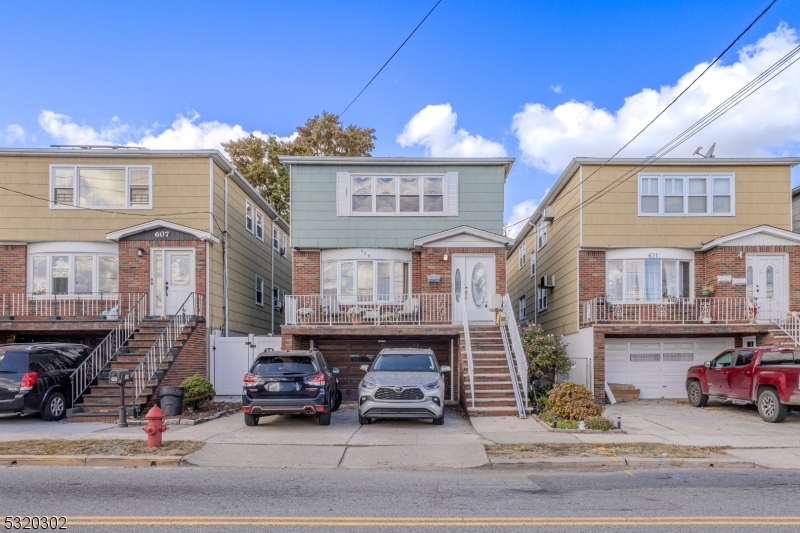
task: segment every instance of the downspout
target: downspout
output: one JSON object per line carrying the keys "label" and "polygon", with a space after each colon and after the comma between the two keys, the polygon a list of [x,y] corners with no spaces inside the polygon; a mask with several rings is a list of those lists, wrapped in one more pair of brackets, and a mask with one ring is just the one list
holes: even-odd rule
{"label": "downspout", "polygon": [[[275,225],[279,218],[276,212],[276,218],[272,220],[271,235],[271,274],[271,294],[273,294],[275,289],[274,278],[274,254],[275,250],[274,233]],[[271,331],[270,335],[274,335],[274,322],[275,302],[273,296],[271,304]],[[278,298],[280,302],[280,289],[278,292]],[[278,246],[280,247],[280,242],[278,242]]]}
{"label": "downspout", "polygon": [[227,174],[225,176],[225,222],[224,220],[225,229],[223,235],[223,287],[224,309],[224,335],[226,338],[229,334],[229,312],[228,289],[229,285],[228,270],[228,239],[229,235],[228,228],[228,179],[236,172],[232,170]]}

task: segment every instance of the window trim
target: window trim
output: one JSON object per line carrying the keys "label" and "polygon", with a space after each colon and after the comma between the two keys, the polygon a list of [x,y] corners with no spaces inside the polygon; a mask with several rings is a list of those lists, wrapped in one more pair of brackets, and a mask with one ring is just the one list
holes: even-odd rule
{"label": "window trim", "polygon": [[518,249],[518,270],[524,269],[526,262],[526,257],[527,253],[526,248],[526,243],[524,240],[520,242]]}
{"label": "window trim", "polygon": [[526,320],[527,314],[526,296],[522,295],[518,301],[519,308],[518,309],[518,317],[520,321]]}
{"label": "window trim", "polygon": [[287,234],[283,234],[283,247],[281,251],[281,255],[286,258],[288,254],[288,236]]}
{"label": "window trim", "polygon": [[272,297],[273,301],[273,310],[280,309],[281,309],[280,294],[280,287],[277,285],[273,285]]}
{"label": "window trim", "polygon": [[[255,216],[254,235],[263,243],[265,239],[264,222],[265,218],[263,212],[257,209],[255,211]],[[261,233],[259,236],[259,228]]]}
{"label": "window trim", "polygon": [[546,287],[537,287],[537,312],[543,312],[547,310],[548,301],[551,289]]}
{"label": "window trim", "polygon": [[[255,208],[253,204],[248,200],[246,200],[245,211],[244,213],[245,217],[245,228],[248,233],[255,235]],[[248,208],[250,208],[249,211],[249,216],[248,213]]]}
{"label": "window trim", "polygon": [[273,224],[272,229],[272,246],[274,250],[280,252],[280,234],[281,234],[280,230],[277,226]]}
{"label": "window trim", "polygon": [[[82,209],[87,210],[144,210],[153,208],[153,174],[152,165],[145,164],[141,165],[88,164],[81,164],[71,165],[50,163],[49,168],[49,209],[66,210]],[[79,168],[96,169],[125,170],[125,206],[80,206],[78,190],[79,182]],[[73,169],[73,203],[69,205],[56,203],[54,176],[56,169]],[[148,204],[132,204],[130,200],[131,184],[131,170],[146,170],[148,174]]]}
{"label": "window trim", "polygon": [[[100,276],[100,257],[111,257],[117,260],[117,291],[105,291],[101,294],[115,295],[119,294],[119,255],[107,252],[90,251],[86,252],[76,251],[59,252],[55,251],[30,252],[27,256],[27,276],[26,292],[36,298],[42,298],[75,296],[87,299],[100,299],[101,292],[99,288]],[[75,293],[75,256],[92,256],[92,291],[88,293]],[[56,294],[52,292],[52,260],[54,256],[68,256],[68,286],[67,293]],[[34,294],[34,261],[35,257],[46,257],[46,273],[47,287],[45,292],[41,294]]]}
{"label": "window trim", "polygon": [[[336,291],[335,296],[338,302],[351,304],[364,303],[375,303],[383,301],[376,298],[377,294],[378,274],[378,263],[390,263],[390,272],[389,285],[390,289],[388,302],[397,301],[397,296],[411,296],[413,277],[411,260],[386,258],[346,258],[342,259],[321,259],[320,264],[320,296],[332,296],[334,295],[325,295],[324,278],[325,263],[334,263],[336,268]],[[372,272],[373,286],[372,297],[370,301],[359,301],[358,288],[358,262],[372,262]],[[353,263],[353,296],[343,299],[341,295],[341,263]],[[409,291],[399,295],[395,292],[396,278],[396,267],[397,263],[408,265],[407,287],[403,288]]]}
{"label": "window trim", "polygon": [[[729,217],[736,216],[736,172],[719,172],[715,173],[705,172],[686,172],[684,173],[639,173],[637,179],[637,214],[641,217]],[[665,213],[665,180],[671,178],[684,178],[683,186],[684,212],[680,213]],[[706,205],[707,211],[703,213],[688,213],[688,197],[693,196],[700,196],[695,194],[689,194],[688,180],[692,178],[706,178]],[[730,196],[731,212],[723,213],[713,213],[713,204],[714,195],[713,188],[713,182],[715,178],[730,178],[730,195],[717,195],[718,196]],[[642,182],[643,178],[658,178],[658,195],[659,213],[642,212]]]}
{"label": "window trim", "polygon": [[530,252],[530,278],[535,278],[536,274],[536,258],[535,251]]}
{"label": "window trim", "polygon": [[[437,173],[347,173],[348,182],[347,187],[347,211],[346,216],[371,217],[379,216],[400,217],[409,217],[430,216],[434,217],[453,216],[449,214],[449,186],[447,173],[435,172]],[[372,177],[372,212],[354,212],[352,208],[352,181],[354,177]],[[396,208],[395,212],[376,212],[376,203],[377,191],[374,178],[381,177],[396,177],[395,190]],[[412,177],[419,178],[419,196],[420,210],[416,212],[400,212],[400,179],[404,177]],[[442,212],[424,212],[424,177],[442,178]]]}
{"label": "window trim", "polygon": [[[264,278],[258,275],[255,275],[255,288],[254,301],[257,306],[264,307]],[[260,302],[259,299],[259,281],[261,285],[260,294]]]}
{"label": "window trim", "polygon": [[545,220],[541,220],[537,225],[537,229],[536,233],[537,239],[537,250],[541,250],[547,243],[547,229],[548,225]]}
{"label": "window trim", "polygon": [[[607,258],[605,262],[605,295],[609,302],[631,302],[656,304],[657,303],[673,303],[672,298],[679,299],[687,298],[683,296],[663,297],[663,287],[664,281],[663,274],[665,261],[676,264],[676,283],[678,283],[678,292],[680,292],[681,263],[689,264],[688,298],[693,298],[695,293],[695,264],[694,260],[666,257],[662,258],[658,257],[653,258],[643,257],[632,257],[630,258]],[[630,261],[638,261],[642,263],[642,280],[644,284],[641,289],[642,298],[627,298],[628,271],[625,263]],[[647,290],[647,285],[645,261],[659,261],[660,265],[659,272],[659,292],[661,296],[655,300],[646,298]],[[609,263],[613,261],[622,263],[622,296],[618,298],[609,294],[608,276],[609,272]]]}

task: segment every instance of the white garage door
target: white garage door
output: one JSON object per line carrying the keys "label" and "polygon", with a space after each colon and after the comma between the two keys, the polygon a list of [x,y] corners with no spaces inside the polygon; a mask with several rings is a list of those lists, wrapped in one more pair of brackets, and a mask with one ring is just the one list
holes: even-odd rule
{"label": "white garage door", "polygon": [[605,348],[606,370],[606,382],[611,383],[632,384],[640,390],[640,398],[682,398],[686,396],[685,383],[686,370],[690,367],[712,359],[722,351],[734,347],[734,338],[675,338],[629,339],[607,338]]}

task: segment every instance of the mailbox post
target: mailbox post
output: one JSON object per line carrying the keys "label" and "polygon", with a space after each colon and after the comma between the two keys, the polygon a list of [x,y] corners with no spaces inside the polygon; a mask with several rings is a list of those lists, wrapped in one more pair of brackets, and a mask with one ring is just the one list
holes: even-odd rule
{"label": "mailbox post", "polygon": [[128,427],[126,416],[125,395],[125,384],[131,381],[131,370],[111,370],[109,373],[109,383],[118,385],[120,392],[119,420],[118,427]]}

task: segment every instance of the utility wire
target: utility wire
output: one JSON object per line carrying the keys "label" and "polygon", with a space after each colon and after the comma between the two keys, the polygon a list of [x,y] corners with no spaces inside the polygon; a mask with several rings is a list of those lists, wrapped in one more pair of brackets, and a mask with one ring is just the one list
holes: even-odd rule
{"label": "utility wire", "polygon": [[384,69],[404,46],[438,6],[442,0],[438,0],[429,12],[425,16],[408,36],[383,65],[347,106],[339,115],[340,119]]}
{"label": "utility wire", "polygon": [[[732,48],[778,0],[774,0],[727,46],[686,88],[685,88],[665,107],[649,122],[625,144],[615,152],[612,156],[607,159],[596,169],[588,176],[581,181],[584,183],[606,165],[626,148],[646,130],[660,117],[705,74]],[[527,221],[528,218],[503,227],[506,229]],[[576,185],[564,193],[567,194],[575,189],[580,185]]]}

